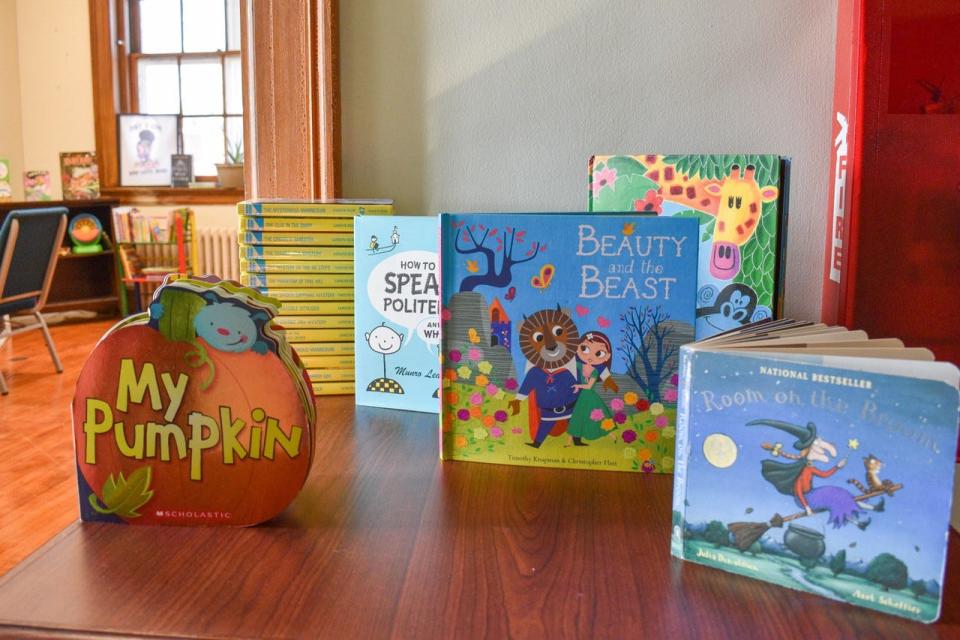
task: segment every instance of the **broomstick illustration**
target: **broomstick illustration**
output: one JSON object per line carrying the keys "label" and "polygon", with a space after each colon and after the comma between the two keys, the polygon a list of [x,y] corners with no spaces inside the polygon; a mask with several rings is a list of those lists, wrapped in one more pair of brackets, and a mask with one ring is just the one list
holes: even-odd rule
{"label": "broomstick illustration", "polygon": [[[733,546],[741,551],[745,551],[771,528],[781,528],[785,523],[810,515],[804,510],[785,517],[776,514],[767,522],[736,522],[728,524],[728,529],[733,536]],[[876,491],[867,492],[853,498],[854,502],[858,502],[883,495],[892,495],[897,491],[903,488],[903,484],[897,483]],[[820,513],[826,509],[817,509],[814,513]]]}

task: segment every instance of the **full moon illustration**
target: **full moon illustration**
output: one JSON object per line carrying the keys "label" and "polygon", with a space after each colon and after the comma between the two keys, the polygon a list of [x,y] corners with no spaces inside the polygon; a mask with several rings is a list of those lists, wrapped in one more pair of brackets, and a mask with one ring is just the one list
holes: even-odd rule
{"label": "full moon illustration", "polygon": [[706,459],[710,464],[718,468],[727,468],[735,463],[738,453],[737,447],[732,438],[725,434],[719,433],[715,433],[706,437],[703,444],[703,452]]}

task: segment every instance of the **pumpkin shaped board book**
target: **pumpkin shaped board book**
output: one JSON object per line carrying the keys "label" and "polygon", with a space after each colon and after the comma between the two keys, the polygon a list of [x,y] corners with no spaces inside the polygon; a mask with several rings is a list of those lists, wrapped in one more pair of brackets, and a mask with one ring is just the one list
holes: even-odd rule
{"label": "pumpkin shaped board book", "polygon": [[156,292],[148,312],[122,320],[102,337],[80,373],[73,403],[73,423],[82,519],[137,524],[203,524],[252,525],[275,517],[292,501],[305,482],[312,460],[316,414],[312,389],[298,357],[288,344],[281,330],[270,327],[280,303],[235,283],[208,278],[169,277]]}

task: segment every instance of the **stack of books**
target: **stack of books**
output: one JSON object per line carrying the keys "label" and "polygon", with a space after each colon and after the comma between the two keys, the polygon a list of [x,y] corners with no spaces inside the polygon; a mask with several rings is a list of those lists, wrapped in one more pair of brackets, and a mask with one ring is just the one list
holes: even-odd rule
{"label": "stack of books", "polygon": [[274,324],[285,329],[287,338],[301,358],[317,395],[351,394],[354,390],[354,339],[353,218],[358,215],[393,215],[393,203],[389,200],[338,200],[325,202],[282,200],[255,200],[238,203],[240,219],[239,246],[242,283],[278,300],[282,306]]}

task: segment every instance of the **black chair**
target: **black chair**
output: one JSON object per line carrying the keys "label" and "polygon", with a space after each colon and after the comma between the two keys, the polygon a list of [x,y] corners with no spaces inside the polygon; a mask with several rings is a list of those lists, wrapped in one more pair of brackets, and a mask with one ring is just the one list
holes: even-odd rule
{"label": "black chair", "polygon": [[[33,329],[41,329],[57,372],[61,373],[63,369],[47,326],[41,313],[48,295],[67,223],[67,209],[62,207],[11,211],[0,228],[0,318],[4,319],[0,333],[0,347],[11,336]],[[30,312],[38,322],[21,328],[13,329],[10,322],[9,314]],[[0,393],[7,395],[8,389],[5,380],[0,370]]]}

